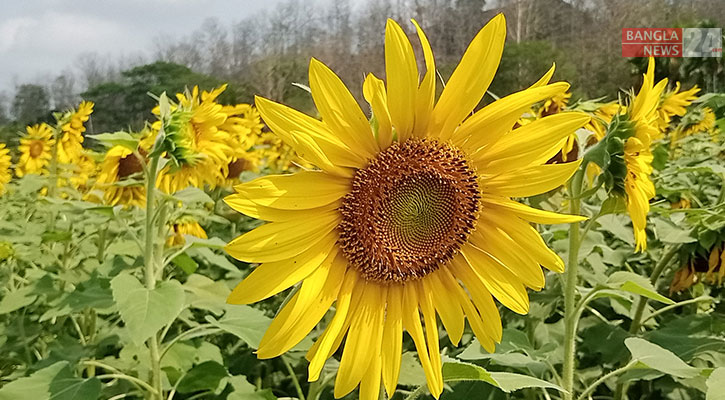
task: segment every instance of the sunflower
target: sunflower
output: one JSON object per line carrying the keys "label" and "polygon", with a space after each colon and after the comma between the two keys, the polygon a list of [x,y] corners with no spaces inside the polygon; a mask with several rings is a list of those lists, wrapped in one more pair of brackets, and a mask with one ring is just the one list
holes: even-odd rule
{"label": "sunflower", "polygon": [[663,132],[667,129],[673,116],[683,117],[687,112],[686,108],[694,101],[698,98],[696,95],[700,90],[696,85],[689,90],[680,92],[680,82],[676,82],[675,88],[665,94],[661,104],[658,109],[658,128]]}
{"label": "sunflower", "polygon": [[716,117],[713,111],[708,107],[703,107],[688,114],[688,121],[683,121],[683,124],[673,131],[671,141],[673,147],[680,138],[692,135],[698,133],[709,133],[714,139],[717,131],[716,122]]}
{"label": "sunflower", "polygon": [[12,176],[10,169],[12,164],[10,155],[9,150],[4,143],[0,143],[0,194],[5,193],[5,185],[11,180]]}
{"label": "sunflower", "polygon": [[309,66],[310,89],[322,121],[258,96],[255,102],[266,124],[305,160],[319,168],[288,175],[265,176],[234,187],[238,192],[224,199],[234,210],[269,222],[231,241],[225,249],[233,258],[259,264],[232,292],[227,302],[240,305],[260,301],[303,281],[288,303],[280,310],[261,341],[257,354],[261,358],[277,357],[304,339],[336,302],[334,315],[308,353],[310,382],[319,379],[322,367],[346,338],[333,393],[338,399],[360,386],[360,399],[377,399],[381,381],[389,395],[394,394],[400,370],[403,330],[407,331],[415,344],[431,393],[437,397],[444,391],[437,313],[453,344],[460,342],[466,317],[482,346],[492,353],[503,332],[494,297],[516,313],[527,314],[529,306],[526,288],[541,289],[546,281],[541,266],[560,272],[565,268],[561,259],[548,248],[532,223],[567,223],[583,218],[534,209],[511,199],[544,193],[563,184],[581,163],[543,164],[560,149],[562,140],[589,121],[587,114],[568,112],[549,116],[512,130],[519,116],[534,104],[569,89],[565,82],[548,84],[548,77],[533,87],[496,101],[471,115],[491,83],[503,52],[506,19],[498,14],[474,38],[436,102],[434,58],[427,37],[416,23],[427,69],[420,83],[414,50],[399,24],[388,19],[385,36],[386,83],[370,74],[363,83],[364,98],[370,103],[375,123],[371,124],[340,78],[314,57]]}
{"label": "sunflower", "polygon": [[83,133],[86,129],[84,123],[88,121],[93,110],[94,103],[87,101],[82,101],[79,105],[77,110],[67,115],[65,122],[61,127],[62,134],[58,143],[58,162],[65,164],[72,164],[82,159],[83,155],[83,148],[82,144],[84,140]]}
{"label": "sunflower", "polygon": [[627,119],[633,123],[634,134],[627,139],[624,145],[624,159],[626,167],[626,175],[623,182],[625,195],[626,207],[632,221],[634,233],[636,251],[645,251],[647,244],[646,229],[646,220],[650,207],[649,202],[655,195],[655,188],[650,177],[653,170],[652,166],[653,156],[651,152],[651,141],[661,134],[657,122],[657,108],[663,91],[667,84],[667,78],[654,85],[654,60],[650,58],[648,66],[641,89],[631,104]]}
{"label": "sunflower", "polygon": [[48,167],[52,158],[52,148],[55,142],[53,138],[52,128],[44,123],[26,127],[26,135],[20,139],[20,144],[18,148],[20,156],[15,172],[19,178],[27,174],[36,174],[47,175],[49,172]]}
{"label": "sunflower", "polygon": [[250,150],[248,151],[243,149],[243,147],[236,147],[228,164],[221,167],[220,178],[216,186],[227,187],[231,187],[236,184],[240,183],[240,175],[246,171],[258,172],[260,164],[260,155],[258,151]]}
{"label": "sunflower", "polygon": [[[167,166],[158,174],[157,187],[167,193],[173,193],[190,186],[203,188],[207,185],[213,186],[222,179],[221,168],[229,163],[233,148],[229,145],[232,139],[229,130],[235,130],[235,122],[229,120],[232,110],[216,102],[216,98],[226,89],[226,84],[210,92],[205,91],[199,92],[199,88],[195,86],[191,92],[177,94],[178,104],[173,111],[171,129],[166,133],[175,143],[171,154],[176,164]],[[161,128],[161,120],[152,125],[156,133]],[[158,115],[160,109],[156,107],[153,112]]]}
{"label": "sunflower", "polygon": [[[142,178],[143,164],[131,150],[123,146],[113,146],[106,153],[100,167],[100,172],[95,183],[96,187],[104,192],[104,200],[106,204],[113,205],[129,205],[144,208],[146,199],[145,189],[142,179],[134,180],[134,178]],[[145,152],[142,149],[138,152],[143,156]]]}
{"label": "sunflower", "polygon": [[670,285],[670,296],[674,293],[678,293],[689,288],[700,281],[712,285],[721,285],[725,277],[725,243],[721,243],[712,247],[709,252],[709,256],[694,255],[679,268],[676,272]]}
{"label": "sunflower", "polygon": [[183,246],[186,242],[184,235],[188,235],[204,239],[207,239],[207,235],[205,231],[195,219],[191,217],[185,216],[175,222],[172,226],[173,233],[167,240],[167,246],[171,247],[174,246]]}

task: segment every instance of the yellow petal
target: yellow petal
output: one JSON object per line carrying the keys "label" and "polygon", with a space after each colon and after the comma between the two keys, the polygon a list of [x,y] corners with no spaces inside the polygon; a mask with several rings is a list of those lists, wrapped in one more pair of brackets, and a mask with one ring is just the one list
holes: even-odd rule
{"label": "yellow petal", "polygon": [[369,366],[367,371],[361,380],[359,396],[359,400],[378,400],[380,392],[381,370],[381,355],[375,354],[372,361]]}
{"label": "yellow petal", "polygon": [[540,264],[548,269],[558,272],[564,272],[565,265],[562,259],[546,245],[541,236],[530,224],[522,220],[512,213],[502,210],[491,209],[491,212],[485,213],[486,218],[494,222],[499,228],[503,230],[516,242],[525,246],[530,255]]}
{"label": "yellow petal", "polygon": [[321,266],[303,281],[300,289],[278,314],[272,322],[261,341],[256,355],[262,359],[276,357],[286,352],[295,346],[307,336],[328,311],[330,307],[337,297],[345,273],[346,265],[339,259],[343,256],[333,251]]}
{"label": "yellow petal", "polygon": [[296,256],[309,249],[318,243],[337,240],[338,234],[335,229],[341,219],[337,211],[321,215],[319,219],[313,223],[306,220],[296,220],[267,223],[229,242],[225,249],[231,256],[245,262],[256,263],[265,263],[286,260]]}
{"label": "yellow petal", "polygon": [[327,126],[322,122],[291,108],[264,98],[256,96],[255,104],[265,122],[273,132],[280,136],[285,143],[295,148],[296,143],[292,138],[299,135],[306,135],[313,139],[322,149],[327,157],[336,165],[347,167],[360,168],[365,165],[366,159],[357,152],[352,150],[333,134]]}
{"label": "yellow petal", "polygon": [[418,89],[416,101],[415,123],[413,135],[417,137],[423,137],[427,136],[429,119],[434,106],[436,90],[436,70],[434,56],[429,42],[424,32],[416,20],[412,20],[422,47],[426,66],[426,72]]}
{"label": "yellow petal", "polygon": [[557,64],[553,63],[551,68],[536,82],[529,87],[529,89],[540,87],[547,85],[551,79],[555,71],[556,65]]}
{"label": "yellow petal", "polygon": [[318,339],[308,353],[307,357],[310,362],[308,376],[309,381],[316,381],[319,377],[325,362],[338,347],[349,325],[350,318],[349,317],[353,293],[358,281],[357,273],[353,270],[348,270],[345,275],[345,278],[339,292],[336,307],[335,314],[322,335]]}
{"label": "yellow petal", "polygon": [[352,95],[338,76],[322,63],[312,57],[309,67],[309,79],[313,100],[324,122],[331,127],[336,136],[351,149],[355,149],[366,159],[372,158],[377,152],[379,148],[373,136],[369,123],[367,119]]}
{"label": "yellow petal", "polygon": [[224,202],[233,209],[250,217],[266,221],[273,221],[277,222],[295,220],[293,219],[316,220],[319,215],[328,213],[339,208],[340,204],[339,200],[320,207],[302,210],[286,210],[263,206],[256,203],[240,194],[233,194],[224,198]]}
{"label": "yellow petal", "polygon": [[418,309],[418,302],[416,290],[414,285],[405,285],[403,288],[403,325],[413,340],[417,351],[418,357],[425,373],[429,390],[433,395],[442,393],[442,386],[439,388],[437,383],[436,374],[433,369],[425,339]]}
{"label": "yellow petal", "polygon": [[385,307],[384,303],[386,288],[373,283],[367,282],[363,290],[362,298],[350,326],[335,382],[334,396],[338,398],[350,393],[359,383],[375,357],[379,357],[381,346]]}
{"label": "yellow petal", "polygon": [[570,85],[564,82],[553,84],[517,92],[497,100],[478,111],[465,121],[455,133],[453,139],[455,143],[462,146],[472,154],[496,141],[502,136],[511,130],[514,124],[531,105],[558,94],[566,92]]}
{"label": "yellow petal", "polygon": [[[418,294],[418,300],[425,324],[425,331],[428,350],[428,354],[430,358],[432,375],[429,379],[427,376],[430,391],[433,396],[438,398],[442,392],[443,385],[442,368],[442,362],[440,353],[438,329],[433,299],[434,293],[426,291],[421,282],[419,281],[415,283]],[[434,381],[434,386],[430,386],[431,381]]]}
{"label": "yellow petal", "polygon": [[422,282],[427,293],[435,294],[434,306],[439,315],[451,342],[456,346],[459,342],[463,333],[465,325],[465,320],[463,312],[456,296],[449,292],[439,277],[440,274],[436,272],[428,275]]}
{"label": "yellow petal", "polygon": [[508,198],[493,195],[485,194],[482,197],[483,207],[485,208],[487,203],[496,205],[512,212],[522,219],[532,222],[542,224],[557,224],[578,222],[586,220],[586,217],[566,214],[562,214],[533,208],[518,202],[512,200]]}
{"label": "yellow petal", "polygon": [[490,177],[481,178],[481,186],[483,192],[501,196],[518,197],[526,197],[536,195],[550,191],[565,184],[574,173],[581,163],[581,160],[575,162],[567,163],[534,166],[515,170]]}
{"label": "yellow petal", "polygon": [[[469,242],[478,249],[483,251],[491,258],[498,262],[498,266],[502,267],[517,278],[528,287],[540,290],[545,285],[545,279],[542,271],[539,265],[534,259],[530,257],[527,250],[508,236],[502,228],[484,216],[481,219],[476,229],[469,237]],[[469,252],[469,260],[473,262],[483,255],[476,252]]]}
{"label": "yellow petal", "polygon": [[342,177],[351,178],[354,174],[354,170],[348,168],[340,167],[330,160],[318,142],[317,142],[309,136],[305,135],[298,131],[291,131],[292,136],[291,138],[294,143],[294,147],[297,155],[306,161],[311,163],[328,173]]}
{"label": "yellow petal", "polygon": [[384,82],[376,77],[372,74],[368,74],[363,85],[363,94],[366,100],[370,104],[374,118],[378,121],[378,135],[377,140],[381,149],[387,148],[392,142],[392,126],[387,104],[387,95]]}
{"label": "yellow petal", "polygon": [[388,100],[388,106],[392,123],[398,135],[398,141],[402,142],[411,136],[415,121],[416,101],[416,95],[418,88],[418,73],[414,51],[404,31],[395,21],[388,19],[385,34],[385,60]]}
{"label": "yellow petal", "polygon": [[311,171],[304,171],[289,175],[273,175],[260,177],[249,182],[233,187],[239,194],[257,204],[268,207],[287,210],[298,210],[322,207],[337,201],[348,193],[350,189],[350,180],[334,176],[323,172]]}
{"label": "yellow petal", "polygon": [[231,304],[249,304],[262,300],[285,290],[308,276],[318,268],[333,250],[337,235],[333,232],[325,237],[300,254],[291,258],[276,262],[264,263],[257,267],[239,284],[235,288],[228,297],[227,302]]}
{"label": "yellow petal", "polygon": [[389,398],[392,398],[398,383],[401,363],[402,349],[402,288],[397,285],[391,285],[388,290],[386,317],[384,328],[382,346],[382,375],[385,388]]}
{"label": "yellow petal", "polygon": [[473,157],[474,162],[482,171],[501,170],[508,170],[542,164],[555,155],[562,148],[558,144],[587,123],[591,119],[587,114],[578,112],[564,112],[542,118],[511,131]]}
{"label": "yellow petal", "polygon": [[474,333],[483,347],[491,353],[495,350],[495,346],[493,336],[489,334],[483,320],[468,296],[458,282],[453,278],[448,269],[440,269],[440,279],[445,288],[446,292],[456,297]]}
{"label": "yellow petal", "polygon": [[505,269],[501,267],[485,253],[471,246],[468,246],[461,251],[468,264],[488,290],[495,298],[505,306],[513,311],[522,315],[528,313],[529,305],[528,297],[524,285],[512,274]]}
{"label": "yellow petal", "polygon": [[444,140],[449,139],[454,130],[474,109],[483,97],[491,82],[499,65],[503,50],[506,33],[506,24],[503,14],[498,14],[479,31],[470,44],[447,83],[432,113],[430,131]]}
{"label": "yellow petal", "polygon": [[480,278],[474,271],[462,255],[457,255],[449,264],[453,273],[464,284],[470,295],[483,321],[486,334],[498,343],[502,337],[502,325],[498,309],[490,293]]}

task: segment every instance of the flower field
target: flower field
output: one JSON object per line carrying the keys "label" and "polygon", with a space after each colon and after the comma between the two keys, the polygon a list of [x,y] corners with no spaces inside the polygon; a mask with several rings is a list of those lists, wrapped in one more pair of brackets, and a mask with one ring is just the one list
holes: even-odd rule
{"label": "flower field", "polygon": [[312,57],[305,82],[287,81],[314,103],[313,114],[259,95],[251,104],[223,101],[228,85],[190,86],[180,93],[149,93],[155,104],[142,128],[90,134],[97,104],[87,99],[17,133],[17,139],[0,147],[0,400],[191,399],[234,400],[425,399],[724,399],[725,390],[725,96],[663,78],[654,59],[644,59],[637,83],[608,98],[582,99],[570,84],[556,79],[556,66],[506,97],[491,93],[506,45],[506,19],[501,13],[483,25],[445,80],[436,67],[437,58],[423,26],[387,20],[384,43],[384,80],[371,73],[364,77],[361,102],[330,67]]}

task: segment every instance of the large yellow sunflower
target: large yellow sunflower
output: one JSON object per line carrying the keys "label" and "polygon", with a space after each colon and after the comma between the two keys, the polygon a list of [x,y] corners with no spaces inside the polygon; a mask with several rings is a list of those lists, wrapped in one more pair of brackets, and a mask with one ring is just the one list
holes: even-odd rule
{"label": "large yellow sunflower", "polygon": [[10,155],[9,150],[4,143],[0,143],[0,194],[5,193],[5,185],[11,180],[12,176],[10,169],[12,164]]}
{"label": "large yellow sunflower", "polygon": [[188,235],[204,239],[208,238],[206,232],[196,219],[190,216],[184,216],[172,224],[172,229],[171,236],[168,237],[166,242],[168,247],[175,246],[183,246],[186,242],[184,235]]}
{"label": "large yellow sunflower", "polygon": [[655,188],[650,177],[653,170],[651,165],[653,158],[651,151],[651,140],[659,136],[661,131],[657,122],[657,108],[662,94],[667,84],[667,78],[654,85],[654,61],[651,57],[648,66],[641,89],[633,101],[627,118],[634,123],[634,135],[626,140],[624,147],[624,158],[627,170],[624,180],[624,188],[626,195],[626,207],[632,221],[634,233],[636,251],[642,251],[646,249],[647,242],[646,231],[646,219],[650,208],[649,200],[655,196]]}
{"label": "large yellow sunflower", "polygon": [[474,38],[436,102],[434,58],[427,37],[416,24],[427,66],[421,82],[413,48],[399,24],[388,19],[385,37],[386,83],[370,74],[362,87],[376,122],[373,126],[337,75],[316,59],[310,61],[309,78],[311,93],[322,121],[261,97],[255,102],[268,126],[318,170],[262,177],[235,187],[238,193],[225,198],[232,209],[269,222],[231,241],[225,249],[235,258],[260,265],[234,289],[227,301],[234,304],[257,302],[303,281],[298,290],[273,321],[256,352],[259,358],[275,357],[292,348],[312,330],[335,302],[335,313],[307,355],[310,381],[318,380],[324,361],[333,355],[346,337],[333,394],[339,398],[360,385],[360,399],[377,399],[381,381],[390,396],[395,390],[400,369],[403,330],[407,331],[415,344],[431,393],[438,398],[443,390],[437,314],[454,345],[461,339],[466,318],[483,347],[492,352],[503,331],[494,298],[518,314],[528,313],[529,303],[526,288],[541,289],[546,281],[541,266],[560,272],[565,268],[561,259],[549,249],[531,223],[569,223],[582,218],[534,209],[511,199],[539,194],[562,185],[575,171],[580,162],[544,165],[568,135],[588,122],[589,117],[580,113],[559,113],[511,130],[520,115],[534,104],[569,89],[566,83],[547,84],[548,78],[535,87],[507,96],[470,115],[491,83],[503,52],[506,19],[498,14]]}
{"label": "large yellow sunflower", "polygon": [[18,148],[20,152],[20,157],[15,172],[19,178],[27,174],[38,174],[45,175],[49,173],[48,167],[52,158],[52,147],[56,141],[52,137],[53,135],[52,128],[44,123],[26,127],[27,134],[20,139],[20,144]]}
{"label": "large yellow sunflower", "polygon": [[[106,153],[100,167],[100,172],[95,183],[96,187],[104,192],[104,200],[106,204],[113,205],[130,205],[145,208],[146,194],[142,176],[143,168],[143,164],[131,150],[123,146],[114,146]],[[138,182],[134,181],[133,178],[137,178]]]}

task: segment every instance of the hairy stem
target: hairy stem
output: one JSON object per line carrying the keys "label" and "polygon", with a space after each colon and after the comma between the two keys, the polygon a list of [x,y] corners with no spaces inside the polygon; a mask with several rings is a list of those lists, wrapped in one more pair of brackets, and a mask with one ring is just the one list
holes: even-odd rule
{"label": "hairy stem", "polygon": [[[145,235],[144,260],[145,266],[145,281],[147,289],[152,290],[156,287],[156,260],[154,239],[158,232],[154,223],[155,193],[155,184],[159,160],[159,156],[156,156],[151,159],[149,169],[146,178],[146,202]],[[151,365],[151,385],[154,391],[149,391],[150,398],[158,400],[162,399],[163,395],[162,390],[160,360],[158,333],[155,333],[148,341],[148,346],[150,351]]]}

